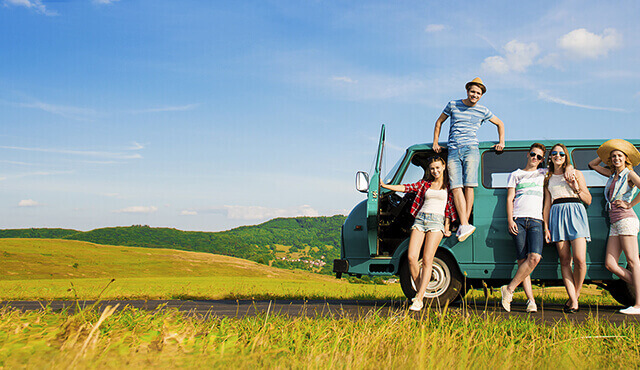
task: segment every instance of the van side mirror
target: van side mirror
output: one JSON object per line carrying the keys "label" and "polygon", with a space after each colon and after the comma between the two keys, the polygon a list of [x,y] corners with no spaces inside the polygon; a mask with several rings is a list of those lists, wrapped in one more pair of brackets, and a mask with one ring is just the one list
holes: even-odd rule
{"label": "van side mirror", "polygon": [[356,174],[356,189],[360,192],[367,193],[369,188],[369,176],[367,172],[359,171]]}

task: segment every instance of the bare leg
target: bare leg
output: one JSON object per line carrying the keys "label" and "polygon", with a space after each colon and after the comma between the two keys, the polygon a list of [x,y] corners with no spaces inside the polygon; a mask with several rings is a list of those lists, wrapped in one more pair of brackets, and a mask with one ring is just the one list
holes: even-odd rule
{"label": "bare leg", "polygon": [[426,233],[412,228],[407,255],[408,260],[410,269],[411,276],[417,288],[419,285],[419,281],[420,267],[418,263],[420,253],[424,239]]}
{"label": "bare leg", "polygon": [[462,225],[467,225],[468,223],[469,215],[466,209],[467,208],[464,193],[462,188],[455,188],[451,190],[453,193],[454,202],[460,223]]}
{"label": "bare leg", "polygon": [[573,272],[571,267],[572,261],[572,257],[570,245],[569,241],[561,241],[556,243],[558,253],[560,261],[562,278],[570,301],[570,308],[578,308],[578,300],[574,280]]}
{"label": "bare leg", "polygon": [[541,259],[540,255],[536,253],[529,253],[526,258],[518,261],[519,266],[517,271],[514,277],[511,282],[507,285],[507,289],[511,292],[514,292],[518,285],[522,283],[525,293],[528,299],[534,300],[531,283],[530,275],[533,271]]}
{"label": "bare leg", "polygon": [[433,261],[436,251],[441,240],[443,236],[443,233],[439,231],[431,231],[426,233],[426,239],[424,244],[422,278],[420,284],[419,289],[416,295],[416,299],[422,299],[426,292],[427,287],[431,277]]}
{"label": "bare leg", "polygon": [[[635,307],[640,308],[640,259],[638,255],[638,244],[636,236],[631,236],[625,235],[620,237],[620,243],[627,259],[628,266],[631,270],[632,280],[636,298],[635,303]],[[624,269],[628,271],[630,270]]]}
{"label": "bare leg", "polygon": [[608,270],[616,275],[626,282],[632,284],[633,282],[631,273],[628,269],[620,267],[618,263],[620,256],[622,252],[622,248],[621,241],[619,236],[610,236],[608,239],[606,252],[605,259],[605,266]]}
{"label": "bare leg", "polygon": [[466,208],[467,222],[469,219],[473,209],[474,199],[474,188],[472,187],[465,187],[464,190],[464,195],[466,204]]}
{"label": "bare leg", "polygon": [[581,290],[586,274],[586,246],[587,246],[585,238],[579,238],[571,241],[571,245],[573,253],[573,274],[576,294],[576,298],[579,298]]}

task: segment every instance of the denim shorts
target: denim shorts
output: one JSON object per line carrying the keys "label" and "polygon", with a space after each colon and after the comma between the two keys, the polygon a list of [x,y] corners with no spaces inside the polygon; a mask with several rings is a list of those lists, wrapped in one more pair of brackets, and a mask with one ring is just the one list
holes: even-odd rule
{"label": "denim shorts", "polygon": [[465,187],[478,187],[478,169],[480,156],[478,146],[466,146],[456,149],[448,149],[447,165],[449,175],[450,189]]}
{"label": "denim shorts", "polygon": [[518,234],[512,236],[516,246],[517,259],[521,260],[526,258],[529,253],[536,253],[542,256],[543,244],[543,224],[542,220],[526,217],[522,217],[514,220],[518,228]]}
{"label": "denim shorts", "polygon": [[429,213],[419,212],[415,219],[412,229],[416,229],[425,233],[429,231],[439,231],[444,233],[444,223],[445,219],[444,215]]}

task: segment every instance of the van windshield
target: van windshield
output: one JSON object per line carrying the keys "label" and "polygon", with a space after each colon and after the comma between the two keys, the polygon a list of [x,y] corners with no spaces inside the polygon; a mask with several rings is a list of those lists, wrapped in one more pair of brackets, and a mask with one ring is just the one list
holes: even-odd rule
{"label": "van windshield", "polygon": [[389,171],[384,178],[384,182],[385,184],[389,184],[393,178],[394,178],[396,173],[401,165],[406,155],[406,153],[404,153]]}

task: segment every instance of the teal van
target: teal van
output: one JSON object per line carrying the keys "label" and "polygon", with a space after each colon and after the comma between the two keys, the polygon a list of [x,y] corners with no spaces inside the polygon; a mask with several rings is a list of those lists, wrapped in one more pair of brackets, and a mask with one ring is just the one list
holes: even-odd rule
{"label": "teal van", "polygon": [[[470,220],[477,228],[474,234],[462,243],[454,236],[443,238],[434,260],[432,277],[425,298],[451,302],[465,295],[469,287],[497,287],[510,281],[517,269],[515,249],[511,235],[507,232],[506,210],[507,178],[510,173],[526,164],[526,155],[533,141],[508,141],[503,152],[492,150],[493,142],[481,142],[479,146],[481,158],[473,212]],[[367,194],[367,199],[356,205],[342,225],[341,258],[335,260],[333,269],[338,279],[344,274],[355,276],[399,276],[402,289],[407,298],[415,297],[416,290],[409,272],[407,253],[410,231],[413,221],[410,210],[414,195],[393,192],[379,187],[384,150],[385,128],[383,124],[373,173],[358,172],[356,176],[356,189]],[[585,284],[595,284],[609,291],[614,298],[623,305],[631,305],[634,301],[632,289],[605,268],[604,259],[609,227],[603,191],[607,179],[588,168],[589,161],[596,157],[596,150],[605,140],[559,140],[555,142],[540,140],[548,149],[558,141],[566,145],[575,168],[583,172],[593,199],[587,210],[592,239],[587,246],[587,270]],[[413,183],[422,179],[427,158],[436,155],[430,144],[412,145],[385,176],[384,181],[389,184]],[[563,286],[556,245],[545,244],[541,261],[530,277],[547,286]],[[628,140],[639,147],[640,140]],[[624,266],[626,262],[622,256],[620,264]],[[446,158],[446,148],[440,155]],[[640,206],[635,206],[636,214]]]}

